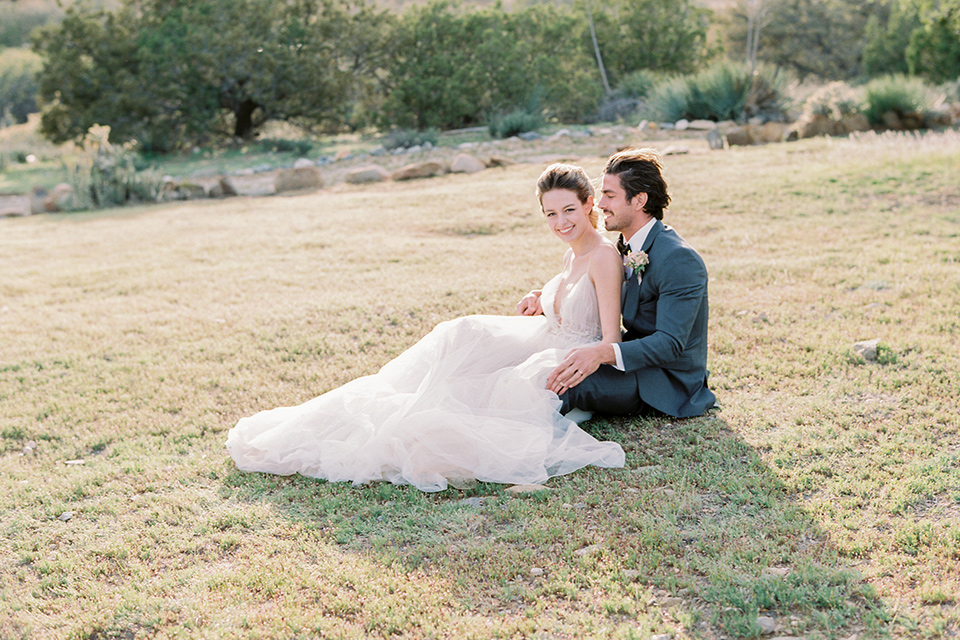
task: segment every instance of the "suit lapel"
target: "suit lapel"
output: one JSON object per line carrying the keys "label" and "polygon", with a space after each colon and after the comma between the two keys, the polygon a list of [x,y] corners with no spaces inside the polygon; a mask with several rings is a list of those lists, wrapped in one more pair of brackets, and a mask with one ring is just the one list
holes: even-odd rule
{"label": "suit lapel", "polygon": [[[635,272],[626,283],[626,291],[623,297],[622,312],[624,324],[628,326],[634,323],[638,310],[640,295],[640,282]],[[664,228],[663,222],[657,220],[644,241],[641,250],[645,252],[649,255],[650,250],[656,238]],[[645,268],[645,273],[650,270],[651,264]]]}

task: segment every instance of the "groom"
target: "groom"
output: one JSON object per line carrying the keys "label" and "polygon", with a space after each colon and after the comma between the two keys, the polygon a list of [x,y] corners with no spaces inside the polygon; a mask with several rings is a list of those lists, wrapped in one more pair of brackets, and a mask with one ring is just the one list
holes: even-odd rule
{"label": "groom", "polygon": [[[625,247],[625,282],[622,309],[624,333],[620,344],[602,344],[573,350],[550,375],[546,385],[560,397],[564,414],[572,409],[626,415],[659,412],[679,418],[701,415],[715,404],[715,395],[707,388],[707,326],[708,314],[707,273],[700,255],[671,228],[662,224],[663,210],[670,202],[660,156],[652,149],[627,149],[612,156],[605,167],[599,207],[604,214],[606,230],[621,232]],[[540,313],[538,291],[522,299],[517,310],[526,316]]]}

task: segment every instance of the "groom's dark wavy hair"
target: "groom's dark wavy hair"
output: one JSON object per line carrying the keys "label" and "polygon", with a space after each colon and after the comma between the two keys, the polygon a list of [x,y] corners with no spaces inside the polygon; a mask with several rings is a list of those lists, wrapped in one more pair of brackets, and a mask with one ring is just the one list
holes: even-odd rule
{"label": "groom's dark wavy hair", "polygon": [[663,176],[663,166],[661,157],[654,149],[648,148],[637,149],[629,148],[616,153],[608,161],[603,173],[618,176],[628,201],[632,200],[638,193],[647,193],[647,201],[643,210],[658,220],[662,220],[664,209],[669,205],[670,199],[666,182]]}

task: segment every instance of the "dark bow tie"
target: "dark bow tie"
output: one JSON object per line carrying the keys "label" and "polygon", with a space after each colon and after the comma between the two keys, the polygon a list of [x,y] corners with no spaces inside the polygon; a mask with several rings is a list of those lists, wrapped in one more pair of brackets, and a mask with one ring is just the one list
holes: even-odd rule
{"label": "dark bow tie", "polygon": [[621,256],[626,256],[630,251],[630,246],[625,242],[622,234],[620,234],[617,243],[617,247],[619,252]]}

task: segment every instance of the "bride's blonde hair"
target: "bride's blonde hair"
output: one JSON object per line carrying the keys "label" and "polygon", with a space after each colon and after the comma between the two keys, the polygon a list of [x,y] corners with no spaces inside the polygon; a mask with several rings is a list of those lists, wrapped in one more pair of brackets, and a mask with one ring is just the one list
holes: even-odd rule
{"label": "bride's blonde hair", "polygon": [[[594,185],[581,167],[575,165],[560,163],[556,163],[547,167],[538,179],[536,193],[542,209],[542,198],[544,193],[557,189],[562,189],[574,192],[580,202],[585,204],[588,198],[595,195]],[[600,211],[595,205],[589,215],[589,219],[594,229],[599,229],[600,221]]]}

